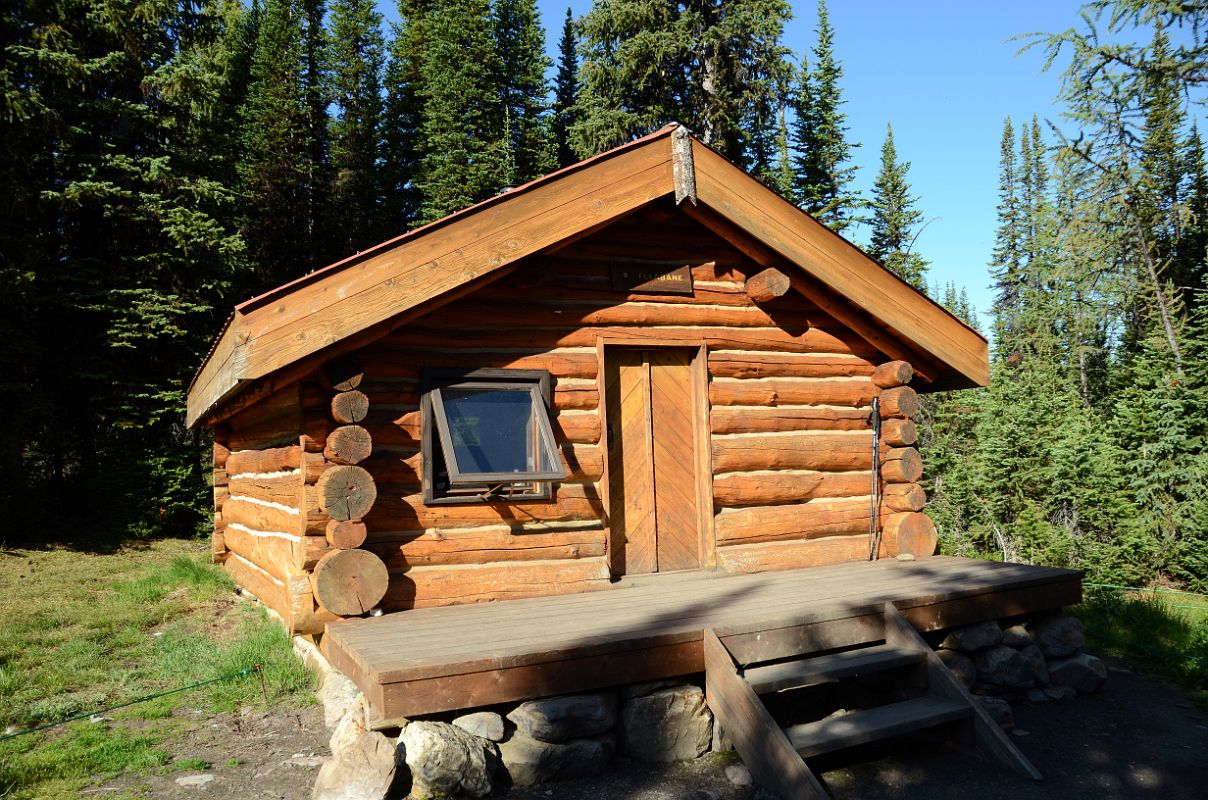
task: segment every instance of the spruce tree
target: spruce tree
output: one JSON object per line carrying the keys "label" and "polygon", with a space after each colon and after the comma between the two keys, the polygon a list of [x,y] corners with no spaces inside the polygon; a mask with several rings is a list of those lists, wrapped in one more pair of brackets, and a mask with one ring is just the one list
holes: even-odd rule
{"label": "spruce tree", "polygon": [[857,169],[851,162],[852,150],[860,145],[847,142],[846,116],[841,110],[844,103],[839,82],[842,77],[842,68],[834,53],[834,34],[825,0],[818,0],[817,42],[812,49],[814,66],[803,54],[798,88],[795,94],[796,118],[793,128],[792,143],[796,151],[794,197],[800,207],[839,233],[856,221],[863,202],[852,192],[851,183]]}
{"label": "spruce tree", "polygon": [[890,270],[920,290],[925,290],[927,263],[913,249],[918,226],[922,219],[922,213],[914,207],[917,198],[912,196],[906,178],[911,163],[899,161],[894,141],[892,125],[889,125],[881,153],[880,170],[875,181],[871,206],[873,213],[871,223],[872,231],[868,253]]}
{"label": "spruce tree", "polygon": [[549,172],[554,168],[554,154],[550,130],[548,93],[545,72],[552,64],[544,52],[545,37],[535,0],[494,0],[493,25],[497,45],[499,73],[495,78],[501,95],[501,103],[509,138],[505,143],[514,165],[514,173],[501,177],[504,184],[513,186],[528,182]]}
{"label": "spruce tree", "polygon": [[384,79],[385,95],[384,103],[382,177],[383,191],[383,225],[387,236],[397,235],[418,222],[422,197],[419,185],[422,156],[422,130],[425,98],[423,72],[427,19],[432,6],[431,0],[397,0],[399,21],[394,27]]}
{"label": "spruce tree", "polygon": [[740,163],[747,164],[751,119],[761,118],[770,126],[775,121],[760,108],[776,108],[777,92],[790,68],[780,37],[791,8],[785,0],[693,0],[675,5],[654,0],[609,0],[597,3],[582,21],[581,89],[577,105],[578,119],[571,129],[572,144],[582,158],[597,153],[672,122],[682,122],[704,141]]}
{"label": "spruce tree", "polygon": [[381,30],[382,18],[373,0],[333,0],[331,10],[332,82],[337,113],[332,125],[333,211],[334,228],[339,237],[337,257],[346,256],[390,236],[390,230],[381,221],[382,191],[380,168],[382,125],[382,73],[384,61],[384,40]]}
{"label": "spruce tree", "polygon": [[258,28],[257,41],[250,68],[250,83],[241,115],[243,135],[239,171],[246,213],[241,230],[258,273],[260,290],[291,280],[317,266],[322,247],[317,215],[321,200],[315,196],[323,189],[316,182],[323,168],[313,160],[320,148],[313,140],[313,88],[308,82],[308,49],[304,9],[294,0],[266,0]]}
{"label": "spruce tree", "polygon": [[1023,279],[1024,253],[1021,204],[1014,130],[1009,116],[1004,120],[1000,151],[998,223],[990,270],[995,282],[995,336],[999,352],[1011,352],[1020,327],[1021,305],[1021,283]]}
{"label": "spruce tree", "polygon": [[493,79],[502,73],[488,0],[448,0],[437,5],[427,16],[424,26],[425,38],[421,71],[423,112],[420,131],[422,160],[418,183],[422,196],[420,215],[422,221],[432,221],[496,194],[504,185],[504,163],[512,151],[503,138],[502,124],[508,121],[501,102],[502,91]]}
{"label": "spruce tree", "polygon": [[557,166],[562,167],[575,163],[577,159],[570,141],[570,132],[577,119],[575,107],[578,90],[578,70],[577,39],[571,10],[568,6],[559,44],[559,56],[555,81],[554,101],[552,121],[552,132],[556,154]]}

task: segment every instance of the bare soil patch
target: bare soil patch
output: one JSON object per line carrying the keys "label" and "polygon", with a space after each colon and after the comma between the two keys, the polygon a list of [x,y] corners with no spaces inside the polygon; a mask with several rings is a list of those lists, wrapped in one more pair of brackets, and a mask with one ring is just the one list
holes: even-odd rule
{"label": "bare soil patch", "polygon": [[[1208,715],[1196,708],[1185,691],[1124,669],[1116,659],[1106,658],[1112,669],[1105,692],[1059,703],[1015,704],[1016,743],[1046,776],[1035,784],[985,760],[945,747],[937,738],[922,736],[849,753],[843,760],[813,762],[835,800],[1052,800],[1160,798],[1164,800],[1200,800],[1208,783]],[[182,731],[164,744],[178,762],[192,758],[209,762],[212,768],[123,777],[88,792],[90,796],[203,797],[215,800],[308,799],[321,759],[327,756],[328,735],[317,706],[296,711],[276,713],[244,712],[206,717],[186,709],[176,715]],[[659,767],[619,758],[606,774],[588,779],[507,792],[504,800],[757,800],[767,796],[751,786],[736,786],[726,777],[726,767],[738,763],[736,756],[721,754],[688,763]],[[202,774],[214,776],[204,787],[178,786],[177,778]]]}

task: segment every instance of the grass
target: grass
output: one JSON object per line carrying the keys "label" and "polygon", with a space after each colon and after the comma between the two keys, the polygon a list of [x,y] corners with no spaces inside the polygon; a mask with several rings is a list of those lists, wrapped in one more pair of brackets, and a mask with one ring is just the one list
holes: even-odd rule
{"label": "grass", "polygon": [[[242,707],[297,706],[313,702],[311,676],[292,653],[288,635],[259,609],[234,599],[232,584],[221,570],[207,563],[203,546],[198,541],[168,540],[100,556],[64,549],[30,550],[0,548],[0,732],[12,732],[52,723],[221,676],[233,678],[105,713],[96,723],[83,720],[50,730],[0,741],[0,799],[17,800],[81,798],[80,790],[124,773],[207,769],[199,759],[173,760],[166,743],[183,728],[173,714],[186,706],[211,714]],[[265,686],[256,674],[239,674],[259,664]]]}
{"label": "grass", "polygon": [[1134,593],[1111,589],[1089,589],[1079,612],[1091,647],[1121,656],[1134,667],[1169,680],[1190,689],[1200,707],[1208,708],[1208,597],[1185,594]]}

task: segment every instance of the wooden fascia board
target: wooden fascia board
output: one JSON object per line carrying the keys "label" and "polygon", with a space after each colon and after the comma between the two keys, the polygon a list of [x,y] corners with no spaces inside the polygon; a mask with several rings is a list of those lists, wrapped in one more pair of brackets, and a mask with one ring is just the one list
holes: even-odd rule
{"label": "wooden fascia board", "polygon": [[694,159],[698,199],[703,204],[805,272],[900,337],[905,343],[957,374],[937,377],[939,383],[952,388],[989,385],[988,344],[984,338],[937,304],[889,272],[854,247],[709,148],[694,141]]}
{"label": "wooden fascia board", "polygon": [[258,380],[330,346],[554,244],[586,228],[599,226],[673,191],[670,137],[663,135],[597,160],[583,169],[560,175],[556,180],[535,184],[505,201],[484,206],[422,236],[400,241],[398,245],[335,271],[271,301],[236,314],[189,391],[187,422],[191,426],[240,389],[242,383]]}

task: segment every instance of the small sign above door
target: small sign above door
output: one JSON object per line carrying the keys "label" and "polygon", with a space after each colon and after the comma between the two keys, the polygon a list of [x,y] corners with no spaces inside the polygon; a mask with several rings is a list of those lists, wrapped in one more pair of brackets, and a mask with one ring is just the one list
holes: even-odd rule
{"label": "small sign above door", "polygon": [[655,294],[693,294],[691,266],[669,262],[625,261],[614,261],[610,263],[613,290],[618,291]]}

